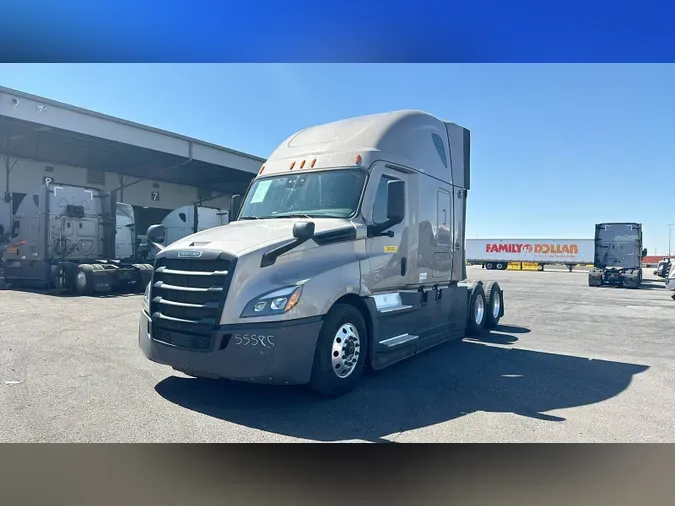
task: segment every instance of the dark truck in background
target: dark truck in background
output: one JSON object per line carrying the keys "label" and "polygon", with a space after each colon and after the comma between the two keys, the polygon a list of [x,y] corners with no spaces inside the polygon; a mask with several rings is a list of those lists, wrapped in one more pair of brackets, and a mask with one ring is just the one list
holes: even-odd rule
{"label": "dark truck in background", "polygon": [[588,280],[589,286],[596,287],[606,285],[617,286],[629,288],[639,288],[642,282],[642,271],[641,264],[642,260],[647,254],[647,250],[643,248],[642,227],[641,223],[602,223],[595,226],[595,245],[594,268],[590,271]]}

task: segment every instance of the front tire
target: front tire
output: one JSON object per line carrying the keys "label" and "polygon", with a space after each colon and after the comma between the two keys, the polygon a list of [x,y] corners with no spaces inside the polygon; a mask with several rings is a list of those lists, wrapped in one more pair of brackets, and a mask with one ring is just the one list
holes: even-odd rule
{"label": "front tire", "polygon": [[365,364],[368,346],[368,338],[366,325],[360,311],[350,304],[337,304],[328,313],[320,332],[316,348],[312,372],[309,386],[319,394],[330,397],[336,397],[342,395],[355,388],[362,373]]}

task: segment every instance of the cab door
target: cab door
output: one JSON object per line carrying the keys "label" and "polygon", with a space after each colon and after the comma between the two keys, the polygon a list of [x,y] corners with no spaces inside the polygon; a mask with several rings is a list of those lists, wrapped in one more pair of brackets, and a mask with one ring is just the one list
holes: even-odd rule
{"label": "cab door", "polygon": [[[372,293],[392,291],[404,288],[408,277],[410,252],[409,235],[410,212],[407,212],[402,222],[390,228],[378,237],[368,237],[366,249],[369,260],[369,271],[366,276],[366,281],[369,289]],[[389,181],[399,180],[406,182],[405,197],[409,203],[410,187],[409,174],[389,167],[383,164],[378,168],[374,169],[370,176],[369,189],[364,200],[367,209],[362,210],[368,224],[377,225],[387,221],[387,185]]]}

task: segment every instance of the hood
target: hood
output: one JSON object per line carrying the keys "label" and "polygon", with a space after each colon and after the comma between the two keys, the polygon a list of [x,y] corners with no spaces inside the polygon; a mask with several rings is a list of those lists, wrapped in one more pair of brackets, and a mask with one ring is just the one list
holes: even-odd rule
{"label": "hood", "polygon": [[[294,218],[281,218],[275,219],[236,221],[223,226],[219,226],[202,231],[179,240],[169,245],[164,251],[168,251],[187,248],[192,246],[196,247],[221,250],[227,253],[239,256],[244,252],[285,242],[293,238],[293,225],[297,222],[311,220]],[[315,234],[354,226],[349,219],[331,219],[311,218],[315,225]]]}

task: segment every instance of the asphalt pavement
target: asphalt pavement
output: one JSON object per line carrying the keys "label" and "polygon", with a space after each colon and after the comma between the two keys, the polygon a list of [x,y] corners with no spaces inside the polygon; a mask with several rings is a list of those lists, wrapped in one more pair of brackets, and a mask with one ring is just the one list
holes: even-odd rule
{"label": "asphalt pavement", "polygon": [[385,370],[366,374],[358,390],[338,399],[320,399],[302,387],[276,387],[189,378],[145,359],[136,345],[140,295],[80,298],[16,291],[0,291],[0,442],[363,442],[675,442],[675,304],[661,282],[647,281],[640,290],[587,287],[587,273],[553,269],[543,272],[487,271],[471,266],[470,279],[497,279],[503,287],[506,313],[499,328],[477,340],[448,343]]}

